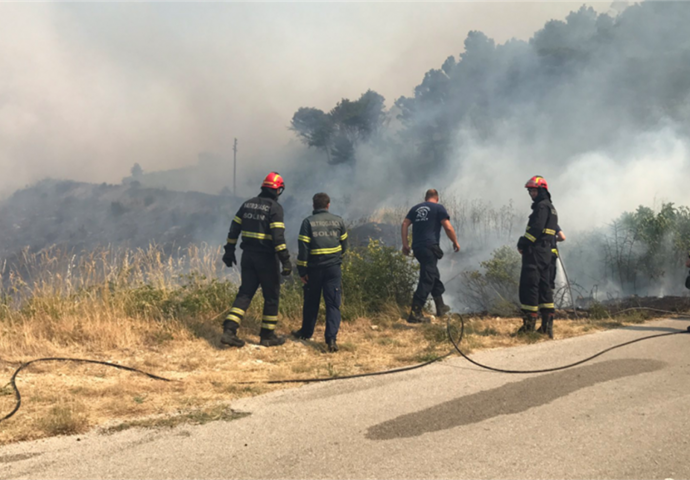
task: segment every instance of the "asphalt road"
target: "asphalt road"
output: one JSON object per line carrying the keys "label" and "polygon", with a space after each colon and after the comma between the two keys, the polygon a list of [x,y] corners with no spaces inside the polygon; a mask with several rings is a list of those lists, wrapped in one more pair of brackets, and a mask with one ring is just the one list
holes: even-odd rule
{"label": "asphalt road", "polygon": [[[91,434],[78,437],[65,437],[8,446],[0,450],[0,478],[484,478],[690,478],[690,333],[637,343],[612,352],[582,366],[555,373],[522,375],[499,374],[479,369],[456,357],[420,370],[388,376],[314,384],[235,402],[232,408],[251,414],[238,420],[164,430],[131,430],[112,435]],[[543,368],[572,362],[617,343],[647,335],[685,329],[690,323],[689,319],[663,321],[576,338],[505,349],[479,352],[472,358],[495,366],[517,369]]]}

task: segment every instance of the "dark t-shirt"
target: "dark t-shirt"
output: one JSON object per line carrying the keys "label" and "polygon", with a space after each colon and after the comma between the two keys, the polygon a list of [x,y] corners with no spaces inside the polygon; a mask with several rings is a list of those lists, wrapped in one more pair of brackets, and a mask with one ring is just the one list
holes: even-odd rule
{"label": "dark t-shirt", "polygon": [[412,249],[439,244],[440,238],[441,222],[450,218],[446,210],[441,204],[430,202],[424,202],[412,207],[406,218],[412,222],[413,230],[412,234],[413,238]]}

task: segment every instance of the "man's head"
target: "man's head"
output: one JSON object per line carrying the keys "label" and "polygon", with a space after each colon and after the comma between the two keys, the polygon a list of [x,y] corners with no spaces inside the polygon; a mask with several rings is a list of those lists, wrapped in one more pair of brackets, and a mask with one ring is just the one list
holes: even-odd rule
{"label": "man's head", "polygon": [[434,203],[438,203],[439,199],[439,195],[437,190],[435,189],[430,189],[426,191],[425,196],[425,201]]}
{"label": "man's head", "polygon": [[313,196],[313,206],[314,210],[329,209],[330,205],[330,197],[325,193],[318,193]]}
{"label": "man's head", "polygon": [[264,180],[262,184],[262,189],[267,189],[275,192],[277,196],[281,195],[284,191],[285,185],[284,181],[280,174],[276,172],[270,172]]}
{"label": "man's head", "polygon": [[529,179],[525,186],[532,200],[536,200],[542,192],[550,198],[550,194],[548,192],[548,185],[545,179],[541,176],[537,175]]}

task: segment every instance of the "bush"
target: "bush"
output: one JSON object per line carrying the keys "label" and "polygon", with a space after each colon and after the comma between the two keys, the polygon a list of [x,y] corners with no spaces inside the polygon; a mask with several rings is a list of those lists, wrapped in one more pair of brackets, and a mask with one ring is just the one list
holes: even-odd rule
{"label": "bush", "polygon": [[512,247],[504,246],[494,251],[490,259],[480,263],[483,272],[479,270],[466,271],[462,273],[461,289],[469,307],[481,311],[486,311],[494,315],[509,316],[519,312],[518,290],[521,266],[521,256]]}
{"label": "bush", "polygon": [[343,265],[343,288],[346,304],[350,309],[355,308],[362,310],[361,314],[380,312],[386,304],[394,303],[401,306],[409,304],[416,284],[418,267],[410,258],[406,257],[396,248],[383,245],[380,241],[371,239],[367,247],[352,250],[346,255]]}

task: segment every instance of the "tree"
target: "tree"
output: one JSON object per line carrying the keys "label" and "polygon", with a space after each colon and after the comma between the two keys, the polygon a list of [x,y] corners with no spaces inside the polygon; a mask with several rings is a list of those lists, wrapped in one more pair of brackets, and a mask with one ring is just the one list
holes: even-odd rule
{"label": "tree", "polygon": [[130,171],[133,178],[140,178],[143,174],[143,170],[141,166],[137,163],[135,163],[133,167],[132,167]]}
{"label": "tree", "polygon": [[324,151],[327,155],[329,163],[334,164],[350,162],[354,161],[355,149],[357,144],[367,141],[381,128],[385,120],[385,101],[384,97],[370,89],[357,100],[342,99],[336,106],[327,113],[315,108],[300,108],[293,116],[290,129],[294,131],[303,143],[310,147],[315,147]]}

